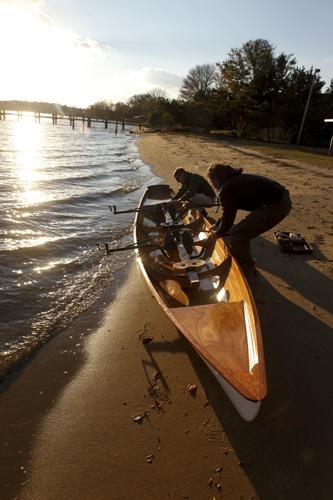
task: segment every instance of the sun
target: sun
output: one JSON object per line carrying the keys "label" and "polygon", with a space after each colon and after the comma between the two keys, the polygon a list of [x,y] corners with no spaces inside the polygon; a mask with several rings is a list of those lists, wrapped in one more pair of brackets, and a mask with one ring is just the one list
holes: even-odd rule
{"label": "sun", "polygon": [[140,79],[140,71],[132,72],[123,59],[121,52],[105,43],[94,40],[70,30],[62,28],[60,17],[56,23],[46,12],[46,4],[33,0],[0,0],[0,18],[1,22],[0,33],[1,59],[1,100],[9,101],[14,100],[48,102],[71,106],[86,107],[95,102],[103,100],[124,100],[130,96],[147,90],[144,77]]}
{"label": "sun", "polygon": [[50,47],[50,42],[53,37],[52,30],[52,26],[44,24],[31,8],[17,4],[5,4],[0,4],[0,14],[3,24],[0,34],[0,40],[7,48],[2,57],[4,57],[8,68],[17,74],[19,69],[25,71],[30,67],[32,71],[38,69],[38,65],[41,61],[41,57],[45,56]]}
{"label": "sun", "polygon": [[82,65],[82,58],[75,35],[58,27],[32,3],[27,4],[12,2],[0,3],[0,17],[1,21],[0,40],[1,47],[7,47],[2,52],[2,67],[6,69],[2,77],[2,98],[32,100],[53,100],[60,101],[63,92],[65,96],[71,83],[80,73]]}

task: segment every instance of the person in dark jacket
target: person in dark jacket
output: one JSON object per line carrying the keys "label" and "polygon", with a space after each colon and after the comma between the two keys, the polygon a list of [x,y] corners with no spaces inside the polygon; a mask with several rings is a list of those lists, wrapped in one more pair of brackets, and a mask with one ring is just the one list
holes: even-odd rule
{"label": "person in dark jacket", "polygon": [[173,198],[174,200],[189,201],[196,205],[208,206],[215,203],[216,197],[214,191],[207,180],[202,176],[198,174],[189,172],[182,168],[177,168],[174,172],[175,179],[182,185]]}
{"label": "person in dark jacket", "polygon": [[[290,211],[292,206],[288,190],[277,182],[268,178],[258,175],[243,173],[243,169],[233,167],[229,165],[216,163],[210,166],[208,170],[208,176],[215,189],[219,191],[219,197],[223,211],[222,216],[211,229],[217,237],[230,234],[230,244],[232,252],[247,276],[250,277],[256,274],[255,264],[250,249],[250,241],[256,237],[272,228],[286,217]],[[238,209],[250,212],[247,216],[237,224],[233,226]]]}

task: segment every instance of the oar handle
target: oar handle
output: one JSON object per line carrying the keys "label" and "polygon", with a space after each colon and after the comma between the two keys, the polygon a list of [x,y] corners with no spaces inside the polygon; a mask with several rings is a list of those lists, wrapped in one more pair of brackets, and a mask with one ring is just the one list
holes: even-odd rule
{"label": "oar handle", "polygon": [[139,209],[137,208],[125,210],[122,211],[118,210],[117,209],[116,205],[109,205],[110,212],[116,215],[118,214],[129,213],[135,213],[139,211]]}

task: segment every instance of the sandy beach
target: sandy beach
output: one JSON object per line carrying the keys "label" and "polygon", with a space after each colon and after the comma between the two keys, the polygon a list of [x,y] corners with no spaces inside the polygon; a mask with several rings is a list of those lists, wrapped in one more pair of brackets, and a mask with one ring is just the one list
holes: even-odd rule
{"label": "sandy beach", "polygon": [[[156,174],[175,187],[172,172],[179,165],[204,175],[211,162],[222,161],[244,168],[246,172],[267,175],[289,188],[294,208],[278,229],[303,233],[313,246],[312,256],[282,254],[271,231],[254,241],[253,252],[260,275],[253,288],[262,327],[268,382],[268,394],[255,421],[248,424],[241,419],[202,361],[169,321],[153,298],[133,257],[126,272],[120,273],[112,290],[107,290],[96,306],[87,311],[66,330],[39,350],[32,359],[1,386],[0,397],[0,500],[136,499],[247,500],[253,499],[328,500],[333,497],[333,478],[331,470],[333,403],[333,379],[332,375],[333,337],[332,333],[333,221],[332,173],[324,167],[260,155],[236,143],[189,135],[146,133],[139,139],[140,155]],[[187,384],[197,384],[196,396],[190,395]]]}

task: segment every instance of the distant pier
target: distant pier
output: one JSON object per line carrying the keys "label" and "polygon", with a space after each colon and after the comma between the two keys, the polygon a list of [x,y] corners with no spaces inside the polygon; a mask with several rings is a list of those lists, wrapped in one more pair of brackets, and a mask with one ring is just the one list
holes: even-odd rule
{"label": "distant pier", "polygon": [[9,110],[0,110],[0,120],[5,120],[7,116],[16,116],[18,120],[22,119],[23,115],[34,116],[36,122],[40,123],[42,119],[50,119],[53,125],[57,125],[59,121],[67,121],[73,130],[76,123],[86,124],[87,128],[91,128],[92,123],[104,123],[104,128],[107,129],[113,125],[115,133],[118,133],[118,126],[121,126],[121,130],[124,131],[126,126],[139,126],[141,129],[141,122],[131,121],[127,121],[123,119],[118,120],[106,118],[100,118],[84,115],[68,115],[53,113],[47,113],[24,111],[24,112],[17,110],[13,111]]}

